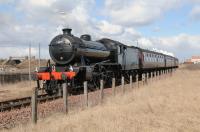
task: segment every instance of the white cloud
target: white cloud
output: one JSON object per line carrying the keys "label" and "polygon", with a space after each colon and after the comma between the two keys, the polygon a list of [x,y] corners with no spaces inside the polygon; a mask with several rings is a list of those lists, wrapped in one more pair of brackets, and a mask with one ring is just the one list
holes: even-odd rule
{"label": "white cloud", "polygon": [[[24,46],[26,47],[30,42],[36,47],[39,42],[46,48],[45,55],[48,55],[48,45],[51,39],[57,34],[62,33],[61,29],[64,27],[70,27],[73,29],[72,33],[77,36],[87,33],[87,34],[91,34],[93,39],[105,37],[120,41],[128,45],[137,45],[137,39],[140,46],[146,48],[151,49],[155,48],[169,51],[178,52],[189,50],[199,50],[200,36],[198,35],[181,34],[169,37],[153,37],[145,38],[140,32],[136,30],[139,27],[152,23],[159,19],[168,11],[177,8],[187,1],[189,4],[189,0],[157,0],[153,1],[147,0],[123,0],[125,1],[117,0],[105,0],[105,7],[101,8],[105,16],[102,18],[95,18],[93,11],[96,9],[94,0],[86,0],[82,1],[76,0],[27,0],[1,0],[0,4],[5,4],[14,5],[14,14],[10,12],[4,12],[0,13],[0,45],[4,45],[6,42],[10,44],[18,47],[16,54],[21,54],[19,49]],[[198,17],[199,7],[197,4],[191,12],[191,16]],[[0,56],[10,53],[6,50],[2,50]],[[155,27],[154,31],[159,31],[161,27]],[[192,3],[200,3],[198,0],[193,0]],[[24,48],[21,52],[25,53]]]}
{"label": "white cloud", "polygon": [[10,4],[14,3],[15,0],[0,0],[0,4]]}
{"label": "white cloud", "polygon": [[[17,56],[15,57],[28,56],[29,54],[29,48],[27,47],[1,47],[1,50],[4,51],[0,53],[1,58],[7,58],[9,56]],[[36,56],[37,52],[38,51],[34,48],[31,48],[31,52],[32,56]],[[5,55],[4,53],[9,53],[9,55]]]}
{"label": "white cloud", "polygon": [[31,0],[29,1],[31,5],[36,6],[45,6],[49,7],[57,0],[38,0],[40,1],[36,0]]}
{"label": "white cloud", "polygon": [[121,26],[112,24],[104,20],[102,21],[101,21],[97,27],[99,27],[99,28],[102,32],[108,34],[106,33],[111,34],[121,34],[123,32],[123,28]]}
{"label": "white cloud", "polygon": [[194,6],[190,13],[190,17],[195,20],[200,20],[200,5],[195,5],[197,6]]}
{"label": "white cloud", "polygon": [[109,14],[108,15],[111,19],[112,22],[115,23],[127,26],[138,25],[145,25],[153,22],[160,18],[165,12],[171,9],[177,8],[181,3],[183,1],[179,0],[156,0],[152,1],[148,0],[144,0],[140,1],[136,0],[129,1],[131,0],[122,0],[124,1],[118,0],[106,0],[105,4],[106,8],[105,14]]}
{"label": "white cloud", "polygon": [[[0,37],[1,41],[5,41],[10,40],[14,41],[19,44],[26,43],[31,41],[36,42],[40,42],[43,44],[48,45],[49,41],[57,31],[57,28],[62,26],[63,27],[67,25],[74,29],[75,32],[85,31],[81,29],[86,29],[90,23],[89,17],[88,13],[93,2],[93,0],[79,1],[69,0],[65,1],[61,0],[42,0],[38,1],[32,0],[18,0],[15,4],[14,9],[13,9],[22,20],[16,20],[16,15],[11,15],[8,13],[0,13],[0,28],[1,26]],[[61,12],[65,12],[67,14],[61,14]]]}
{"label": "white cloud", "polygon": [[148,49],[152,49],[152,48],[154,45],[152,41],[151,40],[144,37],[143,37],[139,39],[138,42],[138,46],[142,48]]}
{"label": "white cloud", "polygon": [[175,48],[186,49],[196,49],[200,50],[200,35],[194,35],[184,34],[180,34],[178,35],[173,37],[169,37],[161,38],[160,39],[161,44],[164,46]]}
{"label": "white cloud", "polygon": [[133,28],[129,28],[123,27],[116,25],[108,24],[110,23],[106,22],[107,23],[106,28],[104,26],[101,28],[100,29],[98,25],[96,29],[97,30],[92,30],[96,33],[95,35],[97,39],[105,38],[109,38],[123,43],[127,45],[136,45],[136,40],[141,37],[141,33],[140,33]]}
{"label": "white cloud", "polygon": [[182,34],[178,34],[180,35],[168,37],[144,38],[143,37],[139,39],[139,46],[143,48],[150,49],[155,49],[159,52],[171,55],[173,54],[174,55],[182,58],[183,57],[190,55],[191,56],[195,54],[199,54],[200,46],[200,35],[196,35]]}
{"label": "white cloud", "polygon": [[[0,57],[3,57],[11,55],[14,53],[17,56],[26,53],[23,47],[27,47],[31,43],[33,47],[38,45],[39,42],[46,49],[45,54],[47,57],[48,47],[49,43],[54,36],[61,32],[62,27],[68,25],[72,28],[74,32],[82,34],[83,32],[87,33],[91,29],[90,25],[90,21],[88,13],[93,3],[93,0],[77,1],[79,0],[69,0],[65,1],[61,0],[42,0],[38,1],[34,0],[29,0],[7,1],[5,0],[0,2],[0,4],[8,4],[13,7],[14,14],[9,12],[0,12],[0,29],[1,27],[0,36],[0,42],[1,50]],[[67,14],[62,14],[59,12],[64,12]],[[11,48],[14,46],[16,48]],[[12,52],[15,51],[17,52]]]}

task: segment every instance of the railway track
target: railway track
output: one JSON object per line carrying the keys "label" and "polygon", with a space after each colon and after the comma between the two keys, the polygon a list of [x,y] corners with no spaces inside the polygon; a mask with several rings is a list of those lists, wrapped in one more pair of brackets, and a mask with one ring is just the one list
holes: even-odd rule
{"label": "railway track", "polygon": [[[0,112],[8,111],[14,109],[21,108],[26,106],[30,106],[31,104],[31,97],[23,97],[25,98],[14,99],[0,102]],[[39,103],[51,100],[57,99],[61,97],[62,96],[56,95],[50,96],[46,94],[42,94],[44,95],[38,95],[37,100],[38,100],[38,104]]]}
{"label": "railway track", "polygon": [[[30,106],[31,104],[31,96],[27,97],[21,98],[16,99],[8,100],[0,102],[0,112],[8,111],[14,109],[19,109],[26,106]],[[59,95],[54,95],[50,96],[47,94],[41,94],[43,95],[38,95],[37,99],[39,104],[40,103],[47,101],[57,99],[62,97]],[[140,76],[139,81],[143,80],[142,79]]]}

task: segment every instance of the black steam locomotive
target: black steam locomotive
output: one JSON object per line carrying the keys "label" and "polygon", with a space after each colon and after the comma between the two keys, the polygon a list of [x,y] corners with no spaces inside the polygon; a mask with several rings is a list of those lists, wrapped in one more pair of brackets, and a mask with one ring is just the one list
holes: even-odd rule
{"label": "black steam locomotive", "polygon": [[55,37],[51,42],[49,46],[49,52],[52,59],[55,63],[53,66],[49,62],[47,67],[42,67],[38,70],[37,74],[37,78],[44,81],[43,86],[48,94],[52,94],[56,93],[61,86],[64,81],[67,81],[68,87],[71,92],[75,92],[79,91],[83,89],[83,81],[88,81],[88,86],[90,90],[94,90],[94,89],[99,87],[99,80],[103,78],[105,87],[110,87],[112,78],[114,77],[116,78],[116,82],[120,82],[120,79],[123,75],[128,82],[129,75],[133,75],[133,78],[136,74],[140,75],[145,72],[148,72],[178,67],[178,59],[174,57],[151,51],[132,46],[128,46],[117,41],[105,38],[96,41],[92,41],[91,36],[87,34],[83,35],[79,38],[71,34],[71,29],[63,29],[63,33]]}

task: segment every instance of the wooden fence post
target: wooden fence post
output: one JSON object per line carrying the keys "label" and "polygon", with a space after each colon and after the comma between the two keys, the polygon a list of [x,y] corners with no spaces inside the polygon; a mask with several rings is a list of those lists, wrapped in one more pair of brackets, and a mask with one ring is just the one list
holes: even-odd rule
{"label": "wooden fence post", "polygon": [[134,88],[133,87],[133,82],[132,75],[130,75],[130,89]]}
{"label": "wooden fence post", "polygon": [[2,75],[0,75],[0,84],[2,84]]}
{"label": "wooden fence post", "polygon": [[145,80],[145,86],[147,84],[147,80],[148,76],[146,75],[149,73],[145,73],[147,74],[144,74]]}
{"label": "wooden fence post", "polygon": [[148,84],[149,74],[150,73],[146,73],[145,84]]}
{"label": "wooden fence post", "polygon": [[145,80],[145,74],[142,74],[142,83],[144,86]]}
{"label": "wooden fence post", "polygon": [[139,87],[139,75],[137,73],[136,78],[136,83],[138,89]]}
{"label": "wooden fence post", "polygon": [[112,78],[112,93],[114,97],[116,93],[115,81],[115,78]]}
{"label": "wooden fence post", "polygon": [[163,70],[163,78],[165,75],[165,70]]}
{"label": "wooden fence post", "polygon": [[164,75],[165,72],[164,69],[162,72],[162,76],[164,76],[161,78],[164,78],[165,73]]}
{"label": "wooden fence post", "polygon": [[104,95],[103,88],[104,90],[104,86],[103,82],[104,84],[103,80],[100,80],[100,102],[102,105],[103,101]]}
{"label": "wooden fence post", "polygon": [[168,77],[169,72],[168,68],[166,72],[166,73]]}
{"label": "wooden fence post", "polygon": [[123,94],[125,93],[124,80],[124,76],[122,76],[121,81],[121,86]]}
{"label": "wooden fence post", "polygon": [[[58,96],[62,97],[62,91],[60,87],[58,89]],[[41,88],[42,92],[43,94],[44,92],[44,88]]]}
{"label": "wooden fence post", "polygon": [[86,107],[88,107],[88,92],[87,81],[84,81],[84,102]]}
{"label": "wooden fence post", "polygon": [[31,105],[33,106],[31,106],[32,110],[31,113],[32,111],[32,121],[35,125],[37,122],[37,101],[38,89],[36,86],[33,90],[31,101]]}
{"label": "wooden fence post", "polygon": [[160,79],[164,78],[163,77],[163,70],[161,70],[160,73]]}
{"label": "wooden fence post", "polygon": [[157,71],[157,77],[159,81],[160,78],[160,71]]}
{"label": "wooden fence post", "polygon": [[167,70],[165,68],[164,73],[165,78],[166,76],[166,74]]}
{"label": "wooden fence post", "polygon": [[170,76],[172,76],[172,69],[170,69]]}
{"label": "wooden fence post", "polygon": [[68,114],[68,93],[67,84],[65,81],[62,85],[63,90],[63,94],[64,108],[64,113]]}
{"label": "wooden fence post", "polygon": [[5,82],[5,77],[3,73],[2,78],[2,84],[6,83]]}
{"label": "wooden fence post", "polygon": [[153,72],[151,72],[151,82],[153,82]]}

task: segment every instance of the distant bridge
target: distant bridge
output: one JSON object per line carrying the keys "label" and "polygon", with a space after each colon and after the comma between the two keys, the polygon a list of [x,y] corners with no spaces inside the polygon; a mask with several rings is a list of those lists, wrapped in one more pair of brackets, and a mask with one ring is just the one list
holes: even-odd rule
{"label": "distant bridge", "polygon": [[28,56],[18,57],[14,56],[10,56],[9,59],[10,60],[14,60],[12,61],[18,60],[19,61],[28,60]]}
{"label": "distant bridge", "polygon": [[[18,56],[10,56],[8,60],[5,60],[2,64],[2,66],[7,65],[14,65],[19,64],[24,61],[29,59],[28,56],[16,57]],[[32,56],[31,59],[35,59],[35,56]]]}

